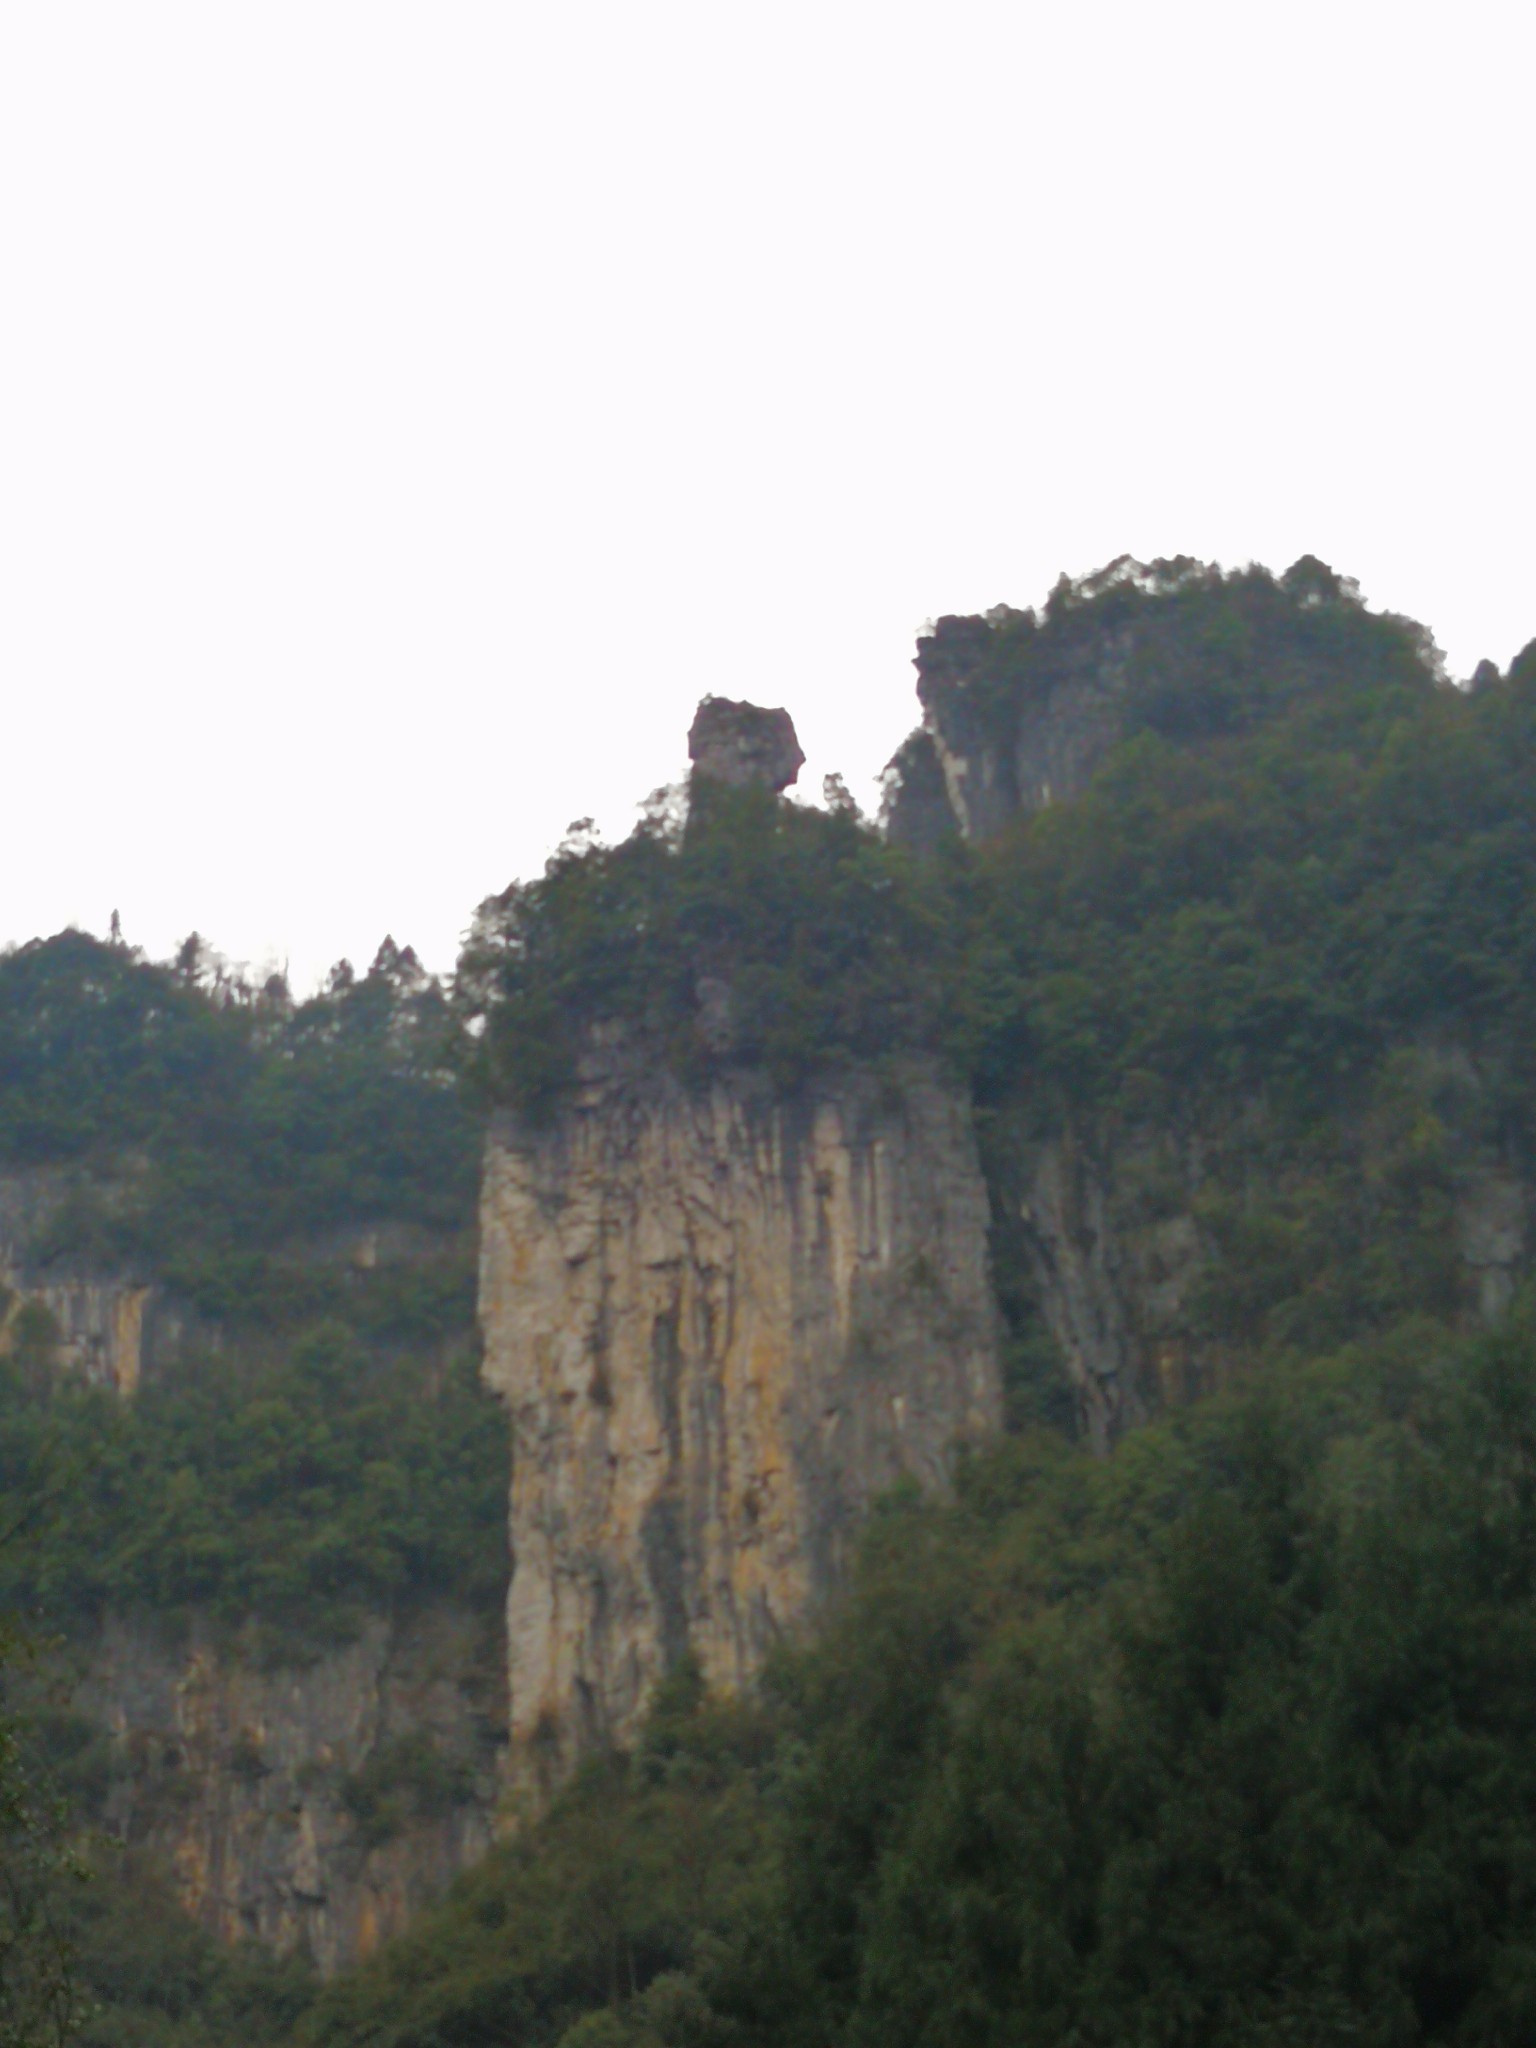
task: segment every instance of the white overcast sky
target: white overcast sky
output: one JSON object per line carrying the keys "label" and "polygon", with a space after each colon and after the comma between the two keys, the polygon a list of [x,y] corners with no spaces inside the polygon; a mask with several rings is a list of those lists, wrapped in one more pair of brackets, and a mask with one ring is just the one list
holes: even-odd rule
{"label": "white overcast sky", "polygon": [[899,0],[358,4],[346,0],[9,0],[0,10],[0,941],[122,915],[126,936],[161,954],[194,925],[235,959],[289,959],[302,986],[343,953],[365,962],[386,929],[443,968],[477,899],[541,862],[578,814],[622,835],[648,790],[681,774],[693,704],[708,690],[790,707],[810,758],[802,788],[838,767],[861,794],[913,722],[912,638],[928,616],[1042,597],[1060,569],[1081,573],[1124,551],[1284,563],[1311,550],[1435,630],[1457,675],[1536,636],[1533,10],[1512,4],[899,4]]}

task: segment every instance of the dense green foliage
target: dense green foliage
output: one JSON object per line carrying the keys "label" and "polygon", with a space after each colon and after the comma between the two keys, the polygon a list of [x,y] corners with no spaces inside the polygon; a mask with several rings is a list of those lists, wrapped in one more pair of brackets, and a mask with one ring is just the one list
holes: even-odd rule
{"label": "dense green foliage", "polygon": [[1452,1030],[1469,1055],[1490,1057],[1523,1107],[1536,1098],[1536,657],[1474,694],[1445,684],[1430,640],[1412,622],[1368,612],[1351,586],[1309,559],[1277,579],[1259,568],[1227,574],[1195,563],[1124,564],[1056,592],[1044,610],[942,620],[919,650],[922,692],[989,739],[1003,773],[1019,719],[1034,701],[1106,661],[1129,673],[1118,715],[1122,734],[1085,798],[1021,822],[982,848],[917,863],[836,802],[827,814],[705,784],[684,830],[656,815],[615,849],[579,836],[556,856],[544,877],[488,902],[460,973],[461,1006],[483,1025],[483,1071],[493,1090],[532,1105],[566,1082],[586,1032],[611,1020],[648,1036],[689,1073],[716,1061],[765,1061],[785,1080],[837,1059],[919,1047],[940,1051],[993,1102],[1026,1073],[1032,1093],[1129,1114],[1161,1115],[1195,1095],[1263,1088],[1303,1115],[1323,1113],[1405,1037]]}
{"label": "dense green foliage", "polygon": [[990,995],[998,1027],[987,1035],[978,1067],[993,1087],[1024,1064],[1071,1096],[1163,1113],[1182,1092],[1264,1086],[1316,1107],[1337,1102],[1337,1087],[1412,1033],[1453,1032],[1469,1053],[1495,1056],[1523,1104],[1532,1100],[1536,973],[1536,910],[1529,885],[1536,843],[1536,679],[1509,681],[1468,696],[1421,676],[1377,681],[1368,671],[1239,736],[1186,747],[1150,732],[1119,747],[1082,801],[1050,811],[981,858],[988,940],[1012,987]]}
{"label": "dense green foliage", "polygon": [[[128,1405],[56,1368],[57,1332],[40,1300],[10,1300],[0,1372],[0,1497],[29,1513],[27,1541],[0,1547],[0,1598],[50,1625],[74,1628],[109,1608],[148,1610],[168,1621],[198,1606],[231,1625],[251,1617],[334,1631],[368,1604],[443,1594],[492,1598],[505,1573],[506,1426],[475,1380],[473,1221],[478,1137],[447,1064],[447,1005],[410,956],[387,941],[366,978],[339,966],[325,993],[294,1007],[279,981],[257,991],[212,969],[195,941],[168,967],[71,931],[0,958],[0,1168],[34,1172],[28,1275],[121,1274],[157,1285],[193,1322],[175,1357]],[[404,1234],[398,1255],[359,1265],[345,1235],[369,1229]]]}
{"label": "dense green foliage", "polygon": [[173,968],[71,931],[0,957],[0,1165],[76,1168],[44,1252],[56,1258],[137,1266],[210,1316],[265,1324],[332,1306],[323,1277],[296,1271],[279,1254],[333,1229],[378,1220],[456,1231],[472,1223],[478,1148],[476,1128],[447,1075],[446,1002],[409,954],[386,942],[368,975],[358,980],[342,962],[324,993],[295,1006],[278,979],[257,990],[208,970],[194,941]]}
{"label": "dense green foliage", "polygon": [[505,1578],[506,1432],[504,1419],[477,1385],[474,1353],[460,1350],[428,1383],[419,1356],[367,1351],[342,1324],[321,1324],[272,1353],[196,1359],[144,1388],[130,1405],[63,1375],[28,1379],[15,1357],[0,1359],[0,1489],[8,1499],[44,1499],[27,1541],[0,1548],[0,1597],[10,1606],[70,1627],[105,1610],[148,1610],[167,1623],[199,1606],[231,1626],[254,1614],[335,1632],[366,1605],[437,1595],[493,1600]]}
{"label": "dense green foliage", "polygon": [[1515,2044],[1536,2024],[1536,1744],[1528,1715],[1536,1666],[1536,1329],[1528,1314],[1494,1337],[1458,1345],[1428,1326],[1200,1406],[1141,1434],[1104,1465],[1048,1436],[1025,1436],[975,1464],[953,1506],[897,1498],[872,1525],[855,1588],[816,1641],[782,1661],[755,1718],[666,1699],[640,1752],[579,1784],[540,1827],[489,1861],[407,1939],[323,1994],[299,2033],[313,2048],[864,2048],[1152,2043],[1224,2048],[1277,2044]]}
{"label": "dense green foliage", "polygon": [[591,1026],[612,1021],[689,1076],[722,1057],[762,1065],[783,1085],[818,1066],[852,1058],[867,1061],[938,1040],[947,988],[960,972],[959,937],[938,879],[886,844],[843,802],[822,813],[781,803],[764,791],[706,788],[682,829],[661,810],[615,849],[578,836],[552,859],[544,876],[487,902],[459,969],[458,997],[467,1024],[480,1031],[475,1066],[483,1085],[533,1111],[543,1110],[570,1080]]}
{"label": "dense green foliage", "polygon": [[[80,1990],[71,1966],[68,1920],[71,1897],[78,1887],[80,1868],[65,1842],[66,1811],[45,1771],[41,1770],[26,1726],[11,1700],[9,1682],[0,1684],[0,2048],[56,2048],[72,2036],[81,2011]],[[0,1624],[0,1682],[26,1663],[29,1650],[8,1621]]]}
{"label": "dense green foliage", "polygon": [[313,1972],[303,1959],[279,1960],[253,1943],[225,1946],[182,1914],[161,1872],[105,1849],[91,1880],[71,1893],[63,1928],[70,1942],[72,1989],[79,2016],[78,2048],[282,2048],[315,1991]]}

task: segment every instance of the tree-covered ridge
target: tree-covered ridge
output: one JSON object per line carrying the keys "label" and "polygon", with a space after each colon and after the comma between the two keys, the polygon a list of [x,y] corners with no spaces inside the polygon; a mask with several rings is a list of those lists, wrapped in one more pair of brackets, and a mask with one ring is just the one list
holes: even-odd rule
{"label": "tree-covered ridge", "polygon": [[757,789],[733,790],[706,784],[696,788],[686,821],[660,806],[617,848],[578,834],[552,858],[544,875],[485,903],[459,969],[456,998],[475,1044],[474,1067],[483,1087],[530,1110],[547,1110],[571,1082],[593,1027],[611,1022],[692,1077],[723,1060],[760,1064],[785,1085],[816,1065],[938,1045],[944,1035],[946,1000],[963,975],[961,937],[943,881],[889,846],[840,794],[826,812],[802,808]]}
{"label": "tree-covered ridge", "polygon": [[1241,733],[1312,700],[1353,701],[1356,716],[1368,698],[1381,711],[1408,708],[1443,677],[1443,665],[1429,633],[1412,620],[1368,611],[1355,584],[1313,557],[1303,557],[1280,577],[1255,564],[1231,572],[1186,556],[1144,564],[1125,556],[1075,583],[1064,575],[1039,610],[999,605],[983,616],[943,616],[918,640],[918,695],[930,719],[992,740],[1003,772],[1022,715],[1065,686],[1090,682],[1114,695],[1126,738],[1144,731],[1180,742]]}
{"label": "tree-covered ridge", "polygon": [[1368,612],[1351,585],[1308,557],[1282,577],[1190,563],[1122,564],[1053,593],[1044,609],[940,621],[918,652],[923,696],[997,729],[1000,760],[1023,703],[1089,667],[1124,672],[1118,736],[1084,798],[1023,819],[979,849],[954,845],[926,862],[889,843],[841,798],[819,813],[757,793],[697,786],[686,825],[659,811],[617,848],[577,835],[536,879],[487,902],[460,969],[459,999],[492,1091],[528,1105],[559,1095],[592,1028],[612,1021],[650,1035],[685,1072],[759,1059],[785,1080],[825,1062],[911,1048],[939,1050],[985,1092],[1027,1069],[1036,1081],[1100,1102],[1230,1084],[1323,1088],[1413,1029],[1454,1029],[1528,1070],[1533,914],[1528,884],[1536,806],[1536,654],[1474,693],[1447,684],[1428,635],[1410,621]]}
{"label": "tree-covered ridge", "polygon": [[68,931],[0,957],[0,1165],[76,1167],[74,1191],[45,1250],[97,1264],[132,1263],[211,1315],[268,1321],[297,1287],[273,1254],[343,1225],[388,1220],[456,1232],[473,1224],[479,1137],[449,1071],[446,998],[409,953],[386,941],[366,977],[341,962],[324,992],[295,1005],[279,978],[257,989],[208,969],[194,940],[173,966],[147,962],[128,949]]}
{"label": "tree-covered ridge", "polygon": [[[28,1519],[27,1541],[0,1547],[0,1588],[11,1608],[72,1631],[114,1608],[172,1617],[198,1606],[232,1625],[251,1618],[335,1632],[368,1605],[445,1595],[493,1600],[505,1578],[506,1429],[477,1382],[473,1233],[479,1133],[452,1071],[446,998],[408,952],[386,942],[366,977],[341,964],[322,993],[295,1005],[279,980],[256,989],[221,972],[192,940],[173,964],[149,963],[126,948],[71,931],[0,957],[0,1169],[46,1182],[41,1228],[24,1248],[28,1281],[120,1274],[155,1285],[195,1316],[175,1358],[127,1405],[57,1369],[50,1317],[38,1301],[9,1316],[0,1363],[0,1494]],[[399,1255],[359,1264],[345,1236],[368,1226],[405,1233]]]}
{"label": "tree-covered ridge", "polygon": [[1011,988],[997,1002],[1000,1022],[982,1043],[980,1070],[989,1080],[1024,1061],[1078,1098],[1261,1083],[1324,1099],[1335,1082],[1414,1032],[1452,1033],[1510,1066],[1510,1083],[1524,1097],[1530,1085],[1536,918],[1531,885],[1536,838],[1536,656],[1526,655],[1504,679],[1471,693],[1440,686],[1409,694],[1366,678],[1341,684],[1246,735],[1188,748],[1147,732],[1118,747],[1081,801],[1046,812],[979,857],[984,930]]}

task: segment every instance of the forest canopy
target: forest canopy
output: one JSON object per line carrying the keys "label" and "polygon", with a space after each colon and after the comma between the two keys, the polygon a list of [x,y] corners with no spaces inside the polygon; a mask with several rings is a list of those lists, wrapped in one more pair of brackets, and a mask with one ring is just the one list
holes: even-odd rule
{"label": "forest canopy", "polygon": [[951,1505],[897,1496],[870,1525],[854,1585],[814,1639],[781,1657],[757,1706],[723,1707],[680,1669],[633,1754],[592,1769],[539,1826],[493,1856],[406,1937],[321,1994],[297,2032],[305,2048],[824,2048],[1061,2048],[1138,2041],[1216,2048],[1506,2046],[1536,2026],[1536,1764],[1527,1711],[1536,1669],[1536,1329],[1527,1310],[1498,1335],[1458,1344],[1429,1326],[1288,1370],[1142,1431],[1107,1462],[1032,1431],[975,1460]]}
{"label": "forest canopy", "polygon": [[[232,1628],[250,1618],[343,1632],[367,1605],[437,1595],[494,1601],[505,1579],[506,1425],[477,1378],[473,1241],[479,1129],[454,1077],[446,997],[409,952],[386,940],[366,976],[341,963],[322,992],[296,1004],[279,979],[255,987],[221,969],[195,935],[167,965],[73,930],[0,956],[0,1175],[18,1175],[29,1220],[23,1255],[29,1284],[113,1273],[165,1292],[184,1327],[177,1357],[127,1404],[56,1365],[60,1333],[41,1298],[0,1287],[0,1492],[27,1509],[28,1541],[0,1546],[0,1596],[35,1624],[78,1632],[108,1610],[152,1612],[167,1624],[199,1607]],[[348,1234],[383,1226],[404,1235],[401,1256],[362,1263],[347,1255]]]}
{"label": "forest canopy", "polygon": [[1126,668],[1124,727],[1082,799],[1018,819],[979,848],[954,842],[926,860],[892,844],[841,798],[821,813],[756,791],[695,790],[691,810],[656,811],[616,848],[577,834],[538,877],[487,901],[460,966],[457,997],[477,1078],[496,1097],[546,1111],[605,1025],[648,1038],[685,1074],[761,1060],[785,1083],[832,1062],[917,1051],[943,1058],[987,1099],[1023,1073],[1077,1101],[1122,1108],[1151,1091],[1265,1086],[1325,1094],[1414,1031],[1454,1029],[1500,1060],[1523,1097],[1535,1080],[1536,914],[1528,884],[1536,823],[1536,660],[1474,693],[1450,687],[1430,637],[1412,621],[1369,613],[1348,581],[1308,557],[1285,574],[1127,561],[1055,591],[1043,610],[941,620],[919,647],[919,689],[930,707],[958,705],[1003,756],[1022,707],[1097,660]]}

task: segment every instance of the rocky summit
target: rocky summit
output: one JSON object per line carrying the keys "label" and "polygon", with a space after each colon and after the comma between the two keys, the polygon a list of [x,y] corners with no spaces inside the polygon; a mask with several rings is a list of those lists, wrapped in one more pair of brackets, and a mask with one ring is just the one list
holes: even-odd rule
{"label": "rocky summit", "polygon": [[793,785],[805,760],[790,713],[782,708],[767,709],[750,703],[709,695],[700,702],[687,741],[694,775],[730,787],[762,787],[777,793]]}

